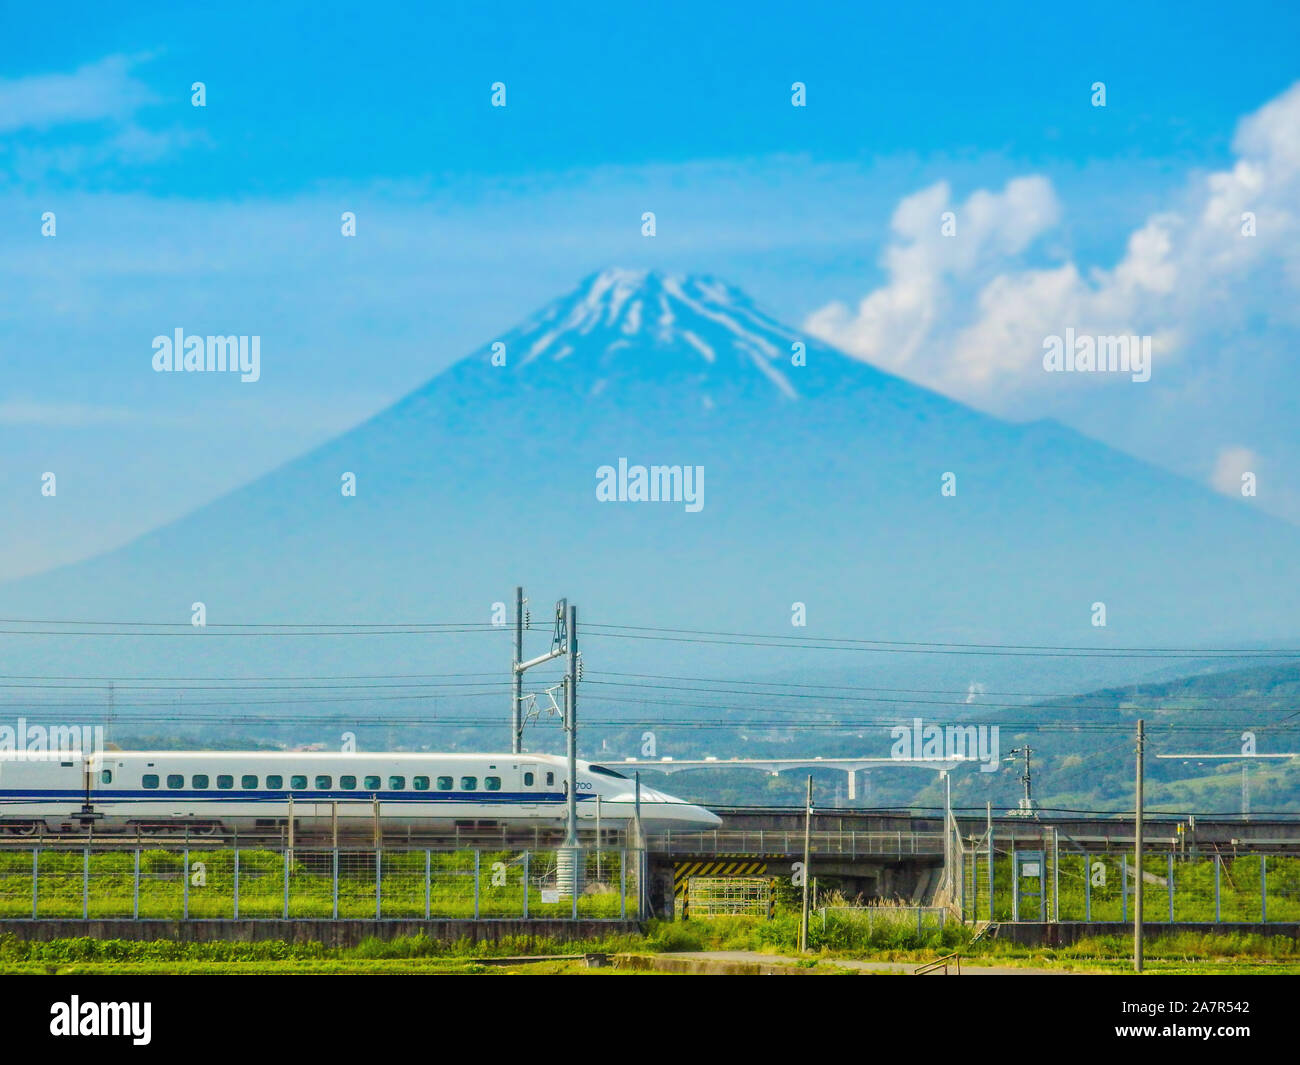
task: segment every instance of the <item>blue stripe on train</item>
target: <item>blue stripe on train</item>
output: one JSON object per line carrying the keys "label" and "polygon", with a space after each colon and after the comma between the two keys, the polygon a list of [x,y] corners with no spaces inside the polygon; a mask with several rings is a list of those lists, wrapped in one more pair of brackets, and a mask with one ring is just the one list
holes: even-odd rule
{"label": "blue stripe on train", "polygon": [[[340,800],[371,801],[378,796],[380,801],[497,804],[532,803],[564,803],[564,793],[463,792],[459,793],[427,792],[370,792],[348,791],[277,792],[267,791],[201,791],[174,789],[123,790],[92,791],[92,801],[102,803],[130,801],[234,802],[285,802],[291,795],[295,802],[320,802]],[[13,800],[84,801],[86,793],[81,789],[0,789],[0,802]],[[594,799],[594,794],[577,796],[579,802]]]}

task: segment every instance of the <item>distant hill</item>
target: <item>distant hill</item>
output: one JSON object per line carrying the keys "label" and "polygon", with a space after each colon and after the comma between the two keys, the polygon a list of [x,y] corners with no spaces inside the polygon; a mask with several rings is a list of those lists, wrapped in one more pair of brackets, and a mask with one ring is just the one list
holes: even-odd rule
{"label": "distant hill", "polygon": [[[995,711],[975,709],[965,722],[999,727],[1000,770],[990,774],[965,766],[953,773],[953,805],[979,809],[990,800],[996,813],[1015,809],[1020,796],[1022,763],[1010,750],[1030,745],[1034,799],[1045,809],[1128,812],[1133,802],[1136,720],[1145,719],[1148,744],[1146,798],[1152,810],[1232,814],[1241,812],[1243,764],[1248,768],[1250,810],[1300,812],[1300,760],[1166,760],[1159,754],[1240,754],[1245,732],[1253,733],[1258,754],[1300,752],[1300,663],[1192,676],[1172,681],[1110,689]],[[891,724],[910,725],[912,712],[876,710],[880,725],[853,733],[790,737],[778,732],[762,742],[715,734],[703,742],[716,757],[780,755],[797,749],[826,756],[888,756]],[[789,772],[779,779],[742,771],[672,775],[673,790],[695,800],[719,803],[801,802],[803,773]],[[875,770],[861,789],[857,806],[941,807],[943,794],[934,774],[915,770]],[[819,804],[847,803],[842,773],[815,772]],[[944,720],[936,714],[922,713],[927,722]]]}

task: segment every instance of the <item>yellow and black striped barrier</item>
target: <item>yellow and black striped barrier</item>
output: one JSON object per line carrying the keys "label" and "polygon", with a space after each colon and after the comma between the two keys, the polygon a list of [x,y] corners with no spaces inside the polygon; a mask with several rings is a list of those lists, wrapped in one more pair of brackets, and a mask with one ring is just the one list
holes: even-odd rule
{"label": "yellow and black striped barrier", "polygon": [[698,861],[677,862],[674,866],[674,895],[680,895],[685,891],[687,882],[692,877],[759,877],[766,876],[769,862],[761,860],[732,860]]}

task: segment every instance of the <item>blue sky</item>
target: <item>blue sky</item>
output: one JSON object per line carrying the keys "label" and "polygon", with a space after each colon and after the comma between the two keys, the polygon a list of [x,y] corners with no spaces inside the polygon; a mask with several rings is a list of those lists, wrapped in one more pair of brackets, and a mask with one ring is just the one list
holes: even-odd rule
{"label": "blue sky", "polygon": [[[1261,508],[1300,522],[1300,436],[1294,429],[1300,266],[1300,9],[1284,4],[1176,4],[1088,9],[978,3],[936,12],[834,5],[452,5],[395,7],[99,5],[4,11],[0,95],[0,489],[13,503],[0,529],[0,577],[35,571],[110,547],[190,509],[349,427],[603,266],[619,264],[715,274],[744,289],[779,317],[924,384],[1007,418],[1055,417],[1120,449],[1228,491],[1241,469],[1259,471]],[[1070,325],[1154,334],[1158,359],[1149,385],[1050,380],[1033,371],[1034,338]],[[149,371],[150,338],[180,325],[192,331],[262,335],[265,374],[257,386],[173,381]],[[962,223],[963,250],[953,259],[929,237],[932,217],[951,207]],[[41,506],[39,475],[58,470],[62,512]],[[1245,244],[1230,224],[1241,208],[1259,213],[1259,236]],[[342,210],[358,212],[357,239],[338,236]],[[808,107],[790,107],[791,82],[807,83]],[[494,81],[506,83],[508,107],[489,107]],[[190,106],[191,82],[206,83],[207,107]],[[659,218],[653,241],[639,233],[644,210]],[[1090,86],[1105,81],[1108,106],[1092,107]],[[57,237],[40,236],[44,211],[56,212]]]}

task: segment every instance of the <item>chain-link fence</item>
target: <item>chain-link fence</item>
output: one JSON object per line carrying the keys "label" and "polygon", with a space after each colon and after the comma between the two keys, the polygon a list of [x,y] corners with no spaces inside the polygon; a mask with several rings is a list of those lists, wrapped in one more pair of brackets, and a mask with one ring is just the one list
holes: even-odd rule
{"label": "chain-link fence", "polygon": [[642,913],[644,852],[622,849],[580,849],[574,861],[560,862],[558,851],[478,848],[369,850],[230,848],[113,848],[36,846],[0,849],[0,918],[105,919],[109,918],[222,919],[516,919],[535,918],[636,919]]}
{"label": "chain-link fence", "polygon": [[1144,855],[1140,872],[1130,852],[1090,852],[1050,839],[1038,847],[980,846],[964,850],[962,857],[961,909],[969,921],[1053,921],[1130,922],[1134,918],[1137,893],[1141,891],[1144,923],[1300,923],[1300,857],[1276,854],[1206,853],[1191,854],[1172,851]]}

